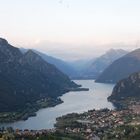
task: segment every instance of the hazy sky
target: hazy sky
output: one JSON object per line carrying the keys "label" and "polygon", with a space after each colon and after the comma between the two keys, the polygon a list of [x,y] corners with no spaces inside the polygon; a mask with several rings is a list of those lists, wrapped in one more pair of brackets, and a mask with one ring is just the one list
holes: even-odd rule
{"label": "hazy sky", "polygon": [[0,36],[5,38],[12,44],[20,47],[31,48],[35,48],[46,52],[51,55],[54,55],[61,58],[72,59],[76,59],[90,57],[95,56],[112,47],[117,48],[128,49],[134,48],[139,46],[140,32],[140,0],[0,0]]}

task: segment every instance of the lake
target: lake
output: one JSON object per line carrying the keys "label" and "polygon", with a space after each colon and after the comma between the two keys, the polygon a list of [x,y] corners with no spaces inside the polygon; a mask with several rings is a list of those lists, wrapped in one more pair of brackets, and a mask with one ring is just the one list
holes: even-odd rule
{"label": "lake", "polygon": [[82,85],[82,87],[87,88],[89,88],[89,91],[83,91],[69,92],[63,95],[61,98],[64,102],[64,103],[57,105],[58,106],[42,109],[37,112],[37,116],[33,117],[30,117],[28,120],[24,121],[19,121],[12,123],[8,123],[0,125],[0,126],[4,126],[6,127],[10,126],[16,129],[16,128],[23,129],[32,129],[36,130],[41,129],[48,129],[53,128],[56,118],[60,116],[65,115],[69,113],[80,113],[93,109],[100,109],[105,108],[114,109],[114,107],[111,103],[107,101],[107,97],[111,95],[112,90],[114,86],[113,84],[109,84],[95,83],[94,80],[74,80],[75,83]]}

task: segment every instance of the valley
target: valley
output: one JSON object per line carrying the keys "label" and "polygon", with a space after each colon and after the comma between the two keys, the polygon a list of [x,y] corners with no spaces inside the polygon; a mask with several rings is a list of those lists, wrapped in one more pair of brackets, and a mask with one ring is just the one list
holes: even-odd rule
{"label": "valley", "polygon": [[[125,132],[127,126],[131,132],[134,128],[139,131],[140,116],[139,111],[140,106],[139,101],[140,100],[139,93],[140,74],[139,73],[139,49],[133,51],[129,53],[127,51],[119,50],[110,50],[100,57],[92,60],[88,60],[82,64],[79,70],[76,64],[78,61],[73,64],[47,55],[35,50],[29,50],[19,49],[9,44],[7,40],[0,38],[0,85],[1,83],[0,90],[0,131],[2,138],[6,134],[10,136],[31,139],[36,138],[38,134],[40,138],[42,137],[45,139],[49,137],[56,138],[90,140],[94,139],[101,140],[106,140],[118,138],[129,137],[128,133],[121,133],[122,128]],[[81,80],[71,80],[76,78]],[[118,76],[117,73],[121,70]],[[138,137],[133,134],[135,138]],[[111,67],[113,67],[113,73]],[[102,77],[104,77],[102,82]]]}
{"label": "valley", "polygon": [[0,140],[140,140],[140,17],[140,0],[20,0],[4,0],[0,2],[0,96]]}

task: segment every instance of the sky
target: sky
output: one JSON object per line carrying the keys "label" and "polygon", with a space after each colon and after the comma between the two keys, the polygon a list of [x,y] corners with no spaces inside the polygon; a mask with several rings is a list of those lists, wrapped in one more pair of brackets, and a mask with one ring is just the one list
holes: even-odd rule
{"label": "sky", "polygon": [[33,48],[45,52],[50,55],[58,57],[66,60],[70,60],[83,59],[95,57],[101,54],[107,50],[111,48],[122,49],[127,49],[131,50],[139,47],[140,43],[140,5],[140,0],[21,0],[0,0],[0,37],[6,38],[10,43],[18,47],[29,48]]}

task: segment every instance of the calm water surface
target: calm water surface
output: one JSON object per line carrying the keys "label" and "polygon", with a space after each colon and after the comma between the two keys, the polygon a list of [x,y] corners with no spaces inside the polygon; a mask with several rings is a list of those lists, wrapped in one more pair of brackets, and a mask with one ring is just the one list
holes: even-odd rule
{"label": "calm water surface", "polygon": [[27,129],[34,129],[53,128],[54,122],[55,124],[55,119],[60,116],[64,115],[68,113],[72,113],[74,112],[81,113],[87,111],[91,109],[98,109],[105,108],[114,109],[113,104],[109,102],[108,103],[107,98],[111,93],[114,85],[112,84],[108,84],[96,83],[92,80],[75,80],[73,81],[81,85],[86,88],[86,87],[90,89],[89,91],[67,92],[69,93],[64,94],[61,98],[64,102],[64,103],[57,105],[57,106],[39,110],[37,113],[37,116],[33,117],[30,117],[28,120],[24,121],[20,121],[12,123],[4,124],[0,125],[1,126],[6,126],[4,127],[10,126],[14,127],[12,128]]}

